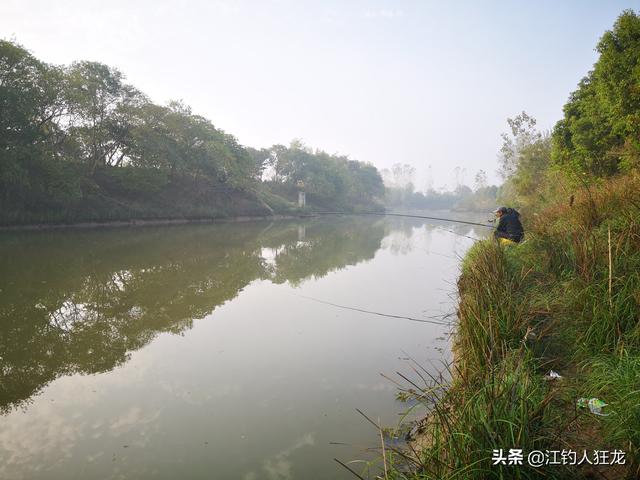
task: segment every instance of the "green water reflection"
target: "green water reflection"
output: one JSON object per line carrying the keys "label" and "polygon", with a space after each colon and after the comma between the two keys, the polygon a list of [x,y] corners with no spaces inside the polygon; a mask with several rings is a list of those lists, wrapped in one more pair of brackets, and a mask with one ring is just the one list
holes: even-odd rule
{"label": "green water reflection", "polygon": [[[203,318],[221,304],[235,297],[247,284],[256,279],[269,279],[276,283],[289,281],[295,284],[310,276],[323,276],[331,271],[373,257],[385,232],[382,223],[361,221],[348,223],[322,223],[318,225],[224,225],[213,228],[197,226],[144,230],[118,230],[20,235],[4,240],[0,268],[3,274],[0,284],[0,348],[3,364],[0,392],[0,406],[4,411],[28,399],[50,381],[61,375],[105,372],[126,361],[130,351],[139,349],[161,332],[179,333],[191,327],[194,319]],[[274,264],[269,263],[261,256],[264,248],[274,249]]]}
{"label": "green water reflection", "polygon": [[[344,438],[366,443],[370,431],[351,412],[373,394],[382,397],[372,402],[372,408],[387,408],[394,414],[393,389],[368,379],[389,363],[420,331],[427,339],[437,335],[424,325],[395,327],[383,319],[361,319],[362,314],[334,309],[303,300],[297,293],[311,293],[344,303],[391,311],[405,308],[418,316],[447,299],[444,270],[454,276],[457,263],[454,253],[460,253],[471,241],[419,222],[351,217],[339,219],[290,222],[3,234],[0,238],[0,451],[0,477],[11,478],[344,478],[330,458],[337,454],[327,440]],[[391,279],[400,274],[400,256],[407,262],[402,278]],[[469,227],[448,227],[467,234]],[[398,342],[388,342],[394,331]],[[349,458],[355,450],[341,451]],[[385,284],[376,296],[377,284]]]}

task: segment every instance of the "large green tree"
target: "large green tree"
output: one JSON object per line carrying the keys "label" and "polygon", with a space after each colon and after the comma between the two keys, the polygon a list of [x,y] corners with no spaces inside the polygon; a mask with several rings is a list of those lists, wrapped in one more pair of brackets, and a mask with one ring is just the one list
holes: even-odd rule
{"label": "large green tree", "polygon": [[73,63],[66,73],[66,94],[69,107],[68,128],[68,144],[69,152],[73,152],[76,159],[88,163],[93,171],[100,166],[112,166],[121,164],[126,154],[124,147],[130,131],[132,119],[132,108],[143,103],[146,99],[134,88],[124,83],[122,74],[117,70],[100,63],[83,61]]}
{"label": "large green tree", "polygon": [[597,50],[600,55],[592,70],[580,83],[577,90],[573,92],[564,108],[564,118],[557,123],[553,133],[553,160],[571,173],[584,173],[599,177],[612,175],[622,171],[637,167],[640,160],[640,18],[634,11],[628,10],[622,13],[615,23],[612,30],[605,33],[597,45]]}
{"label": "large green tree", "polygon": [[41,62],[19,45],[9,42],[0,40],[0,207],[10,211],[25,203],[44,196],[53,196],[49,185],[58,185],[56,194],[64,194],[68,186],[64,184],[57,160],[57,148],[63,137],[63,131],[57,122],[65,114],[67,107],[64,97],[64,78],[62,70]]}

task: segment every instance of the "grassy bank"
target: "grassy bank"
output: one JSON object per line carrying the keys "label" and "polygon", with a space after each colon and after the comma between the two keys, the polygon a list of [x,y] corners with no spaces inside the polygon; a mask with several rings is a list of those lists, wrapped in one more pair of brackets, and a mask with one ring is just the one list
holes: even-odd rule
{"label": "grassy bank", "polygon": [[[508,120],[510,133],[503,134],[499,169],[505,181],[498,194],[500,201],[519,208],[526,226],[526,243],[502,247],[489,240],[476,243],[464,259],[459,284],[459,320],[454,337],[455,362],[447,385],[424,381],[418,367],[416,373],[425,386],[411,385],[415,403],[425,405],[429,413],[420,426],[421,432],[405,452],[386,452],[384,465],[387,478],[422,479],[535,479],[640,478],[640,172],[640,76],[640,15],[626,9],[597,43],[598,60],[572,92],[552,132],[537,131],[535,119],[524,112]],[[563,377],[549,379],[552,369]],[[537,458],[528,456],[533,450],[542,452]]]}
{"label": "grassy bank", "polygon": [[[555,203],[535,214],[528,215],[528,240],[520,245],[501,247],[491,240],[476,243],[464,260],[459,285],[459,322],[454,339],[455,362],[450,385],[442,386],[428,382],[414,396],[430,410],[408,457],[387,451],[388,478],[422,479],[547,478],[638,478],[640,468],[640,175],[633,173],[584,190],[570,201]],[[594,450],[624,450],[626,465],[548,465],[535,468],[527,465],[527,453],[533,450],[572,450],[581,458],[584,449],[593,458]],[[492,451],[502,449],[507,453],[511,447],[524,450],[523,466],[493,465]],[[609,416],[598,416],[576,405],[580,397],[603,399],[608,404],[603,411]],[[558,380],[544,379],[551,368],[564,377]]]}

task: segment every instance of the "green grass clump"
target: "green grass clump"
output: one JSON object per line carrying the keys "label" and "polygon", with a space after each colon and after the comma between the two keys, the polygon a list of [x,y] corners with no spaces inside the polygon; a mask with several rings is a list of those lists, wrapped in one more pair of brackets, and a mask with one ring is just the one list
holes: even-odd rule
{"label": "green grass clump", "polygon": [[586,382],[582,389],[585,395],[592,395],[606,400],[608,416],[602,418],[601,422],[605,436],[610,443],[620,449],[626,451],[637,464],[640,445],[640,351],[624,349],[618,354],[598,356],[585,362],[583,366],[586,371]]}
{"label": "green grass clump", "polygon": [[[601,478],[639,478],[640,466],[640,175],[632,173],[583,190],[568,204],[561,199],[536,215],[526,216],[527,241],[521,245],[502,247],[492,241],[477,242],[465,257],[459,282],[459,320],[454,341],[455,358],[450,383],[418,392],[415,399],[429,409],[417,440],[410,445],[412,462],[387,450],[389,478],[420,479]],[[613,471],[605,467],[514,467],[491,464],[491,451],[499,448],[531,450],[625,450],[627,464]],[[595,416],[586,409],[576,409],[576,400],[581,397],[604,399],[608,416]],[[565,377],[553,382],[543,380],[550,367]]]}
{"label": "green grass clump", "polygon": [[548,410],[544,407],[553,398],[549,385],[537,374],[535,361],[525,348],[508,355],[486,372],[486,379],[476,376],[456,380],[442,404],[437,404],[428,417],[420,458],[420,465],[414,473],[396,478],[435,479],[484,479],[488,478],[505,479],[531,479],[553,474],[557,479],[569,473],[565,470],[556,468],[553,472],[543,468],[533,468],[526,465],[493,465],[492,458],[493,451],[503,449],[505,456],[510,448],[521,449],[526,453],[535,450],[543,450],[551,445],[551,420],[547,418]]}

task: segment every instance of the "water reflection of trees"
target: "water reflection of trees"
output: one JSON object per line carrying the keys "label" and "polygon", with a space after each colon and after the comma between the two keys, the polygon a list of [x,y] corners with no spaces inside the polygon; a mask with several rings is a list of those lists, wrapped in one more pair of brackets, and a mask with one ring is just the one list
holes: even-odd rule
{"label": "water reflection of trees", "polygon": [[[444,221],[425,219],[396,217],[390,217],[385,225],[385,232],[382,247],[388,250],[395,255],[404,255],[409,253],[416,247],[413,237],[416,232],[421,231],[425,232],[424,240],[426,242],[423,249],[426,253],[430,253],[431,239],[433,232],[445,232],[453,234],[451,240],[454,247],[460,243],[465,244],[471,239],[479,239],[484,238],[491,233],[491,229],[478,226],[474,226],[467,224]],[[480,222],[483,220],[476,220]]]}
{"label": "water reflection of trees", "polygon": [[[180,333],[191,327],[193,321],[209,314],[218,306],[234,297],[254,279],[268,279],[277,283],[288,281],[296,284],[307,278],[324,276],[329,272],[373,257],[380,245],[385,230],[380,221],[350,219],[341,221],[311,221],[300,229],[298,224],[279,224],[270,228],[265,224],[189,226],[170,228],[3,235],[0,242],[0,411],[6,411],[27,401],[47,384],[59,376],[77,373],[88,374],[108,371],[125,362],[131,352],[141,348],[161,332]],[[271,261],[264,260],[264,248],[276,252]]]}
{"label": "water reflection of trees", "polygon": [[268,278],[275,283],[289,282],[295,285],[308,278],[319,278],[338,268],[354,265],[365,259],[371,258],[380,247],[385,232],[384,221],[353,218],[308,225],[302,230],[298,227],[296,240],[286,239],[282,234],[273,236],[263,244],[276,250],[275,261],[264,270]]}

